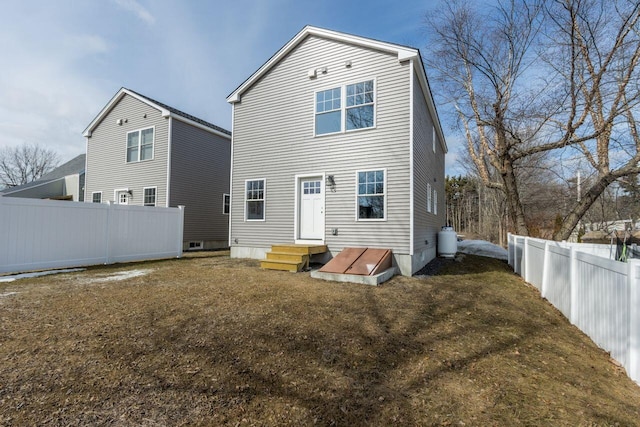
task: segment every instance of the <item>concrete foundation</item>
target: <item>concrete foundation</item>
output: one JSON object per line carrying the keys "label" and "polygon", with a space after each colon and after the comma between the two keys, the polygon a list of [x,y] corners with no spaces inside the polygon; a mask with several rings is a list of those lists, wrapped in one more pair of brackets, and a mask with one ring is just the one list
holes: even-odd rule
{"label": "concrete foundation", "polygon": [[348,274],[330,273],[321,272],[318,270],[313,270],[310,274],[312,278],[320,279],[330,281],[344,282],[362,284],[376,286],[390,279],[397,273],[397,269],[395,267],[391,267],[383,272],[373,276],[357,275]]}

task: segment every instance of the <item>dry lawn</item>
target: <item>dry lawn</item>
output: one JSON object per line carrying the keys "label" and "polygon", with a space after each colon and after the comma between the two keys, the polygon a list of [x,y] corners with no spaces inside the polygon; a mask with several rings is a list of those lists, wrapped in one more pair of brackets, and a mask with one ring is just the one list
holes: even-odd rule
{"label": "dry lawn", "polygon": [[472,256],[446,267],[439,276],[426,278],[396,277],[379,288],[311,280],[308,273],[294,274],[260,270],[254,261],[229,259],[226,253],[203,253],[182,259],[91,268],[86,271],[0,283],[0,425],[267,425],[399,425],[510,426],[524,425],[617,426],[640,425],[640,389],[607,356],[501,262]]}

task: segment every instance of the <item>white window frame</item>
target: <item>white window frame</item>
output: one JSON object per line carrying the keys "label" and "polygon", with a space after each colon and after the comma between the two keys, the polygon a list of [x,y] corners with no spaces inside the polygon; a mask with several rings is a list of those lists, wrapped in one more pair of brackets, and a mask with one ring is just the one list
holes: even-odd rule
{"label": "white window frame", "polygon": [[[156,133],[155,126],[151,126],[142,128],[126,132],[125,149],[125,163],[129,164],[133,163],[137,163],[149,161],[154,159],[155,155],[155,139]],[[141,159],[142,147],[142,131],[147,130],[152,128],[153,132],[151,155],[151,158],[147,159]],[[128,150],[129,149],[128,142],[129,139],[128,136],[133,133],[138,133],[138,151],[137,160],[128,161]]]}
{"label": "white window frame", "polygon": [[[143,201],[143,206],[157,206],[157,186],[152,186],[150,187],[144,187],[143,190],[143,198],[142,203]],[[147,204],[145,198],[146,200],[146,190],[149,189],[153,189],[154,191],[154,203],[152,204]]]}
{"label": "white window frame", "polygon": [[435,188],[433,191],[433,214],[436,215],[437,215],[437,205],[438,207],[437,198],[437,191]]}
{"label": "white window frame", "polygon": [[[365,169],[360,169],[355,172],[355,220],[358,222],[382,222],[387,221],[387,212],[388,192],[387,187],[388,177],[386,168],[369,168]],[[383,195],[375,194],[375,196],[383,196],[384,203],[384,207],[383,218],[359,218],[359,207],[358,198],[360,195],[358,190],[359,184],[358,177],[359,173],[364,172],[375,172],[378,171],[383,171],[384,177]]]}
{"label": "white window frame", "polygon": [[[223,194],[223,198],[222,207],[223,207],[222,211],[223,215],[229,215],[230,213],[231,202],[229,193],[225,193]],[[245,195],[246,193],[246,183],[245,185]]]}
{"label": "white window frame", "polygon": [[[92,192],[92,203],[102,203],[102,196],[103,192],[102,191],[98,191],[96,192]],[[95,195],[98,194],[100,195],[100,201],[96,202],[95,199]]]}
{"label": "white window frame", "polygon": [[[313,136],[318,137],[355,132],[366,130],[375,129],[377,126],[377,92],[377,80],[374,76],[373,78],[367,78],[359,79],[356,81],[348,82],[340,86],[334,85],[328,87],[324,87],[314,91],[313,98]],[[337,89],[338,87],[341,93],[340,104],[340,130],[335,132],[331,132],[319,134],[316,133],[316,119],[318,115],[316,110],[317,94],[327,90]],[[346,113],[347,109],[357,108],[366,105],[373,105],[373,123],[371,127],[368,127],[346,130]],[[346,106],[347,86],[366,82],[371,80],[373,83],[373,102],[349,107]]]}
{"label": "white window frame", "polygon": [[[245,221],[251,222],[256,221],[262,221],[262,222],[266,221],[266,178],[255,178],[253,179],[246,179],[244,185],[244,217]],[[249,199],[247,199],[247,183],[253,181],[263,181],[263,198],[261,199],[263,203],[263,214],[261,219],[248,219],[248,210],[247,208]],[[256,199],[250,199],[255,200]]]}
{"label": "white window frame", "polygon": [[434,123],[432,126],[432,149],[434,154],[436,151],[436,139],[437,137],[435,125]]}
{"label": "white window frame", "polygon": [[432,189],[430,183],[427,183],[426,198],[427,196],[426,204],[426,208],[428,213],[431,213],[432,211]]}

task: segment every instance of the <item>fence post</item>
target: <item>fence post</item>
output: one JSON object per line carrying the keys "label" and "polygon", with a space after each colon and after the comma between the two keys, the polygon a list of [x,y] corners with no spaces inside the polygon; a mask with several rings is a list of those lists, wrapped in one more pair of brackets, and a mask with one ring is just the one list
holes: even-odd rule
{"label": "fence post", "polygon": [[542,270],[542,279],[541,292],[541,296],[546,298],[547,291],[549,278],[549,274],[550,252],[549,248],[550,244],[548,240],[545,240],[544,251]]}
{"label": "fence post", "polygon": [[524,236],[523,242],[524,240],[523,249],[523,255],[522,276],[525,281],[525,282],[529,283],[529,273],[528,275],[529,267],[529,248],[528,250],[529,242],[529,237]]}
{"label": "fence post", "polygon": [[640,260],[630,259],[628,262],[628,277],[627,275],[629,290],[630,311],[629,340],[629,349],[628,358],[629,362],[628,373],[629,377],[640,385]]}
{"label": "fence post", "polygon": [[106,219],[105,224],[105,259],[104,264],[111,264],[111,231],[112,233],[111,215],[114,204],[114,201],[109,201],[106,207],[107,211]]}
{"label": "fence post", "polygon": [[577,273],[577,268],[576,251],[575,247],[571,246],[570,249],[570,284],[569,282],[570,290],[570,322],[575,325],[577,324],[578,316],[577,310],[578,304],[578,296]]}
{"label": "fence post", "polygon": [[178,244],[177,258],[180,258],[182,256],[183,244],[184,222],[184,213],[185,207],[184,205],[180,205],[178,206],[179,212],[179,223],[178,240],[177,244]]}

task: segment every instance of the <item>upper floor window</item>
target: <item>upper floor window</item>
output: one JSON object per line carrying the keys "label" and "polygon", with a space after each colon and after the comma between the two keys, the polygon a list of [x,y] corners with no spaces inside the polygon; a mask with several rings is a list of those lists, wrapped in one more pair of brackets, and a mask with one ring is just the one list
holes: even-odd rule
{"label": "upper floor window", "polygon": [[357,171],[357,220],[376,220],[385,219],[386,192],[385,177],[385,170]]}
{"label": "upper floor window", "polygon": [[144,199],[143,202],[144,206],[156,206],[156,187],[146,187],[148,188],[144,188],[144,196],[143,194]]}
{"label": "upper floor window", "polygon": [[375,106],[374,79],[366,81],[316,92],[315,107],[315,134],[320,135],[374,127]]}
{"label": "upper floor window", "polygon": [[154,129],[152,126],[151,128],[143,129],[130,132],[127,133],[127,162],[136,162],[153,159]]}

